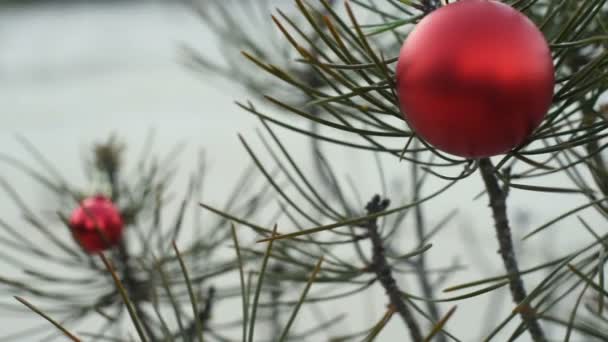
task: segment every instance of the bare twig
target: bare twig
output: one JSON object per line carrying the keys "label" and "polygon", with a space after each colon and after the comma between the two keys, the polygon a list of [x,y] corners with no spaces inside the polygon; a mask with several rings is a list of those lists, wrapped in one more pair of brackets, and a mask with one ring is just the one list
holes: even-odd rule
{"label": "bare twig", "polygon": [[[392,271],[385,257],[385,250],[382,239],[378,231],[377,219],[373,218],[368,221],[364,227],[368,229],[368,233],[373,247],[372,263],[369,269],[376,273],[378,279],[384,288],[389,298],[391,304],[399,314],[408,328],[413,341],[421,341],[423,339],[420,328],[412,313],[405,303],[402,298],[400,289],[392,275]],[[366,208],[369,214],[383,211],[389,206],[389,199],[382,199],[377,195],[367,204]]]}
{"label": "bare twig", "polygon": [[[506,201],[507,193],[499,186],[492,163],[488,158],[484,158],[479,161],[480,171],[488,193],[495,223],[495,227],[499,246],[499,253],[503,259],[504,267],[509,275],[511,295],[515,303],[520,304],[527,296],[523,281],[519,274],[518,266],[513,246],[510,227],[507,215]],[[546,341],[544,333],[539,323],[533,310],[531,308],[519,310],[520,315],[530,334],[535,342]]]}

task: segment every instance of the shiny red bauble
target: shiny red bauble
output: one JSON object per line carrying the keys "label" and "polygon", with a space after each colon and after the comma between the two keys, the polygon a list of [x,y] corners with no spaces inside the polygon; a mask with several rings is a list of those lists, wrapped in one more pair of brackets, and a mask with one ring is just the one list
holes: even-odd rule
{"label": "shiny red bauble", "polygon": [[396,84],[401,109],[407,122],[418,135],[437,148],[454,155],[470,158],[481,158],[505,153],[524,142],[529,135],[539,126],[552,102],[554,83],[554,71],[550,49],[543,35],[527,17],[506,4],[488,0],[461,0],[435,10],[419,22],[404,43],[399,56],[396,72]]}
{"label": "shiny red bauble", "polygon": [[87,253],[96,253],[112,247],[118,244],[122,237],[124,223],[119,211],[109,198],[99,195],[84,199],[79,206],[72,212],[69,223],[72,233],[75,239]]}

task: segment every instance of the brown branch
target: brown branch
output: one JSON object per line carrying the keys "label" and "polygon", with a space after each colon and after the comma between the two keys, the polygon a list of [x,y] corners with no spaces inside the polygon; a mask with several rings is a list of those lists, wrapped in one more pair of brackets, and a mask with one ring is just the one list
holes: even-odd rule
{"label": "brown branch", "polygon": [[[413,341],[422,341],[423,337],[421,333],[420,328],[412,313],[403,300],[400,289],[392,275],[392,271],[385,257],[385,250],[382,239],[378,231],[377,219],[375,218],[368,221],[365,227],[368,231],[369,237],[371,241],[373,250],[372,264],[369,269],[376,273],[378,280],[384,288],[391,304],[399,314],[408,328]],[[369,214],[383,211],[388,207],[389,203],[388,199],[381,200],[377,194],[367,205],[366,208]]]}
{"label": "brown branch", "polygon": [[[484,158],[479,161],[479,168],[489,196],[489,205],[492,209],[497,237],[499,245],[499,253],[501,256],[506,270],[509,276],[511,294],[515,303],[520,304],[527,296],[523,281],[519,274],[518,266],[513,246],[510,227],[507,215],[506,201],[507,193],[499,186],[497,178],[494,172],[494,167],[489,158]],[[534,342],[546,341],[544,333],[533,310],[524,308],[519,313]]]}

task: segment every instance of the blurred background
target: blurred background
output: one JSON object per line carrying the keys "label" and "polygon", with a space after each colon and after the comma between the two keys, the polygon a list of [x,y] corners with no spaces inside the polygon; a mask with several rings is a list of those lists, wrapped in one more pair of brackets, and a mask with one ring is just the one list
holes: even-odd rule
{"label": "blurred background", "polygon": [[[231,165],[243,159],[237,151],[236,133],[252,126],[253,118],[233,106],[233,99],[246,97],[239,88],[188,70],[181,64],[178,49],[181,44],[193,45],[215,56],[214,42],[191,10],[177,2],[131,1],[2,1],[0,6],[0,137],[3,152],[21,154],[15,135],[22,135],[38,147],[65,172],[68,179],[80,180],[81,155],[89,151],[91,144],[105,139],[113,132],[126,141],[128,151],[134,154],[140,150],[146,136],[153,134],[157,153],[161,155],[182,142],[190,152],[203,147],[209,151],[215,150],[220,158],[214,158],[218,165]],[[192,170],[195,158],[184,158],[183,170]],[[225,168],[222,172],[226,176],[239,172],[233,168]],[[24,183],[19,188],[25,192],[37,190]],[[11,181],[19,181],[19,177],[11,177]],[[40,205],[46,204],[35,196]]]}
{"label": "blurred background", "polygon": [[[223,57],[217,48],[222,42],[215,39],[192,10],[178,1],[5,1],[0,1],[0,152],[27,160],[28,156],[16,139],[17,135],[27,138],[75,184],[82,183],[81,158],[93,142],[104,140],[114,132],[127,143],[127,157],[142,149],[146,136],[154,132],[155,153],[164,154],[180,142],[186,146],[178,165],[179,174],[188,175],[196,163],[195,152],[202,147],[205,151],[211,164],[205,195],[210,203],[222,200],[223,190],[234,181],[247,158],[237,138],[237,133],[254,136],[256,119],[233,104],[235,100],[244,100],[251,97],[243,88],[212,75],[194,72],[183,65],[179,52],[182,45],[191,46],[220,62]],[[486,198],[472,200],[482,189],[478,177],[470,177],[436,200],[428,211],[432,219],[453,208],[459,208],[459,215],[452,225],[435,239],[428,263],[446,265],[456,259],[469,266],[447,285],[502,273]],[[520,236],[542,223],[583,202],[583,198],[513,191],[510,212]],[[495,292],[503,295],[502,299],[482,296],[462,303],[449,326],[452,331],[466,341],[475,340],[486,325],[510,312],[506,292]],[[337,148],[333,158],[342,174],[348,173],[358,177],[364,199],[379,191],[369,154],[347,154]],[[555,228],[549,244],[544,234],[544,249],[535,239],[518,246],[529,258],[522,268],[551,256],[551,248],[576,245],[583,233],[569,230],[565,221]],[[10,182],[35,209],[54,210],[53,198],[19,172],[3,164],[0,168],[0,176]],[[347,310],[353,317],[338,328],[346,331],[362,322],[377,321],[385,309],[386,300],[379,288],[372,295],[354,304]],[[33,315],[14,316],[0,311],[1,336],[21,327],[38,318]],[[306,161],[308,146],[303,137],[286,134],[284,139],[294,153]],[[18,225],[20,220],[12,202],[0,195],[1,218]],[[396,341],[403,331],[401,321],[393,319],[383,341]],[[388,159],[385,165],[393,178],[406,172],[396,161]],[[174,189],[178,193],[185,189],[187,177],[179,177]],[[555,177],[546,181],[554,184],[565,181]],[[587,218],[591,224],[598,222],[592,213]]]}

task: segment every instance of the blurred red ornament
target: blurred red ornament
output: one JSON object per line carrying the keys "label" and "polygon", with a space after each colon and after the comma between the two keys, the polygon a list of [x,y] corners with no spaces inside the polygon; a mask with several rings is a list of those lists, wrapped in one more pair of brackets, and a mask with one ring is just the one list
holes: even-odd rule
{"label": "blurred red ornament", "polygon": [[111,200],[101,195],[97,195],[86,199],[81,202],[80,206],[73,211],[69,221],[73,236],[76,240],[87,253],[96,253],[114,246],[119,242],[122,236],[124,224],[120,213]]}
{"label": "blurred red ornament", "polygon": [[396,71],[397,90],[401,109],[407,121],[416,133],[438,149],[461,157],[480,158],[505,153],[522,143],[541,123],[552,102],[554,83],[554,71],[550,49],[543,35],[527,17],[506,4],[488,0],[462,0],[435,10],[420,21],[405,41],[401,50]]}

